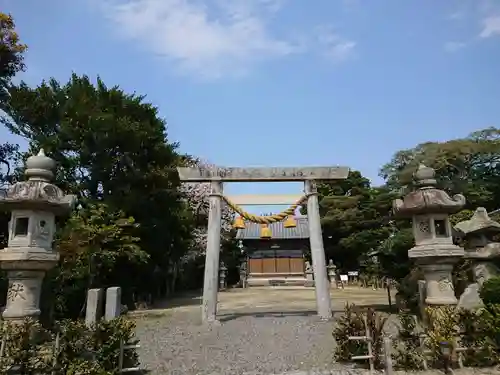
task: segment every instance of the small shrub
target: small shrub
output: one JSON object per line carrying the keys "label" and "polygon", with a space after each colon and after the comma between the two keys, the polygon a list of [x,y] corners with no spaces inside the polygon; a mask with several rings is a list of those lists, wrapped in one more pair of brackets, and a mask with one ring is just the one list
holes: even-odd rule
{"label": "small shrub", "polygon": [[383,315],[370,308],[366,312],[367,323],[370,333],[372,340],[372,353],[374,357],[374,363],[375,367],[380,368],[383,363],[383,350],[384,330],[388,317],[387,315]]}
{"label": "small shrub", "polygon": [[[138,340],[135,337],[135,323],[123,317],[119,317],[110,321],[101,321],[95,328],[92,333],[93,352],[95,353],[95,360],[102,365],[104,369],[111,371],[117,368],[120,349],[120,341],[129,344],[137,344]],[[138,356],[135,350],[124,350],[123,364],[124,368],[137,367],[139,363]]]}
{"label": "small shrub", "polygon": [[456,356],[456,342],[459,331],[458,323],[459,315],[455,306],[441,306],[439,307],[430,307],[426,308],[427,319],[428,325],[426,334],[425,345],[430,352],[430,361],[435,367],[442,368],[445,359],[442,353],[441,348],[443,343],[448,343],[453,354],[452,358]]}
{"label": "small shrub", "polygon": [[365,328],[363,319],[359,312],[355,311],[355,305],[346,303],[344,307],[344,312],[337,320],[333,331],[333,335],[336,342],[334,357],[337,362],[348,362],[352,361],[352,356],[362,355],[366,353],[367,347],[365,342],[357,340],[348,340],[350,336],[365,336]]}
{"label": "small shrub", "polygon": [[397,339],[393,343],[395,350],[394,358],[396,367],[406,371],[422,369],[423,367],[423,356],[420,341],[420,333],[418,329],[416,317],[410,313],[406,312],[401,312],[398,316],[399,320],[398,335]]}
{"label": "small shrub", "polygon": [[461,309],[459,312],[459,318],[458,320],[461,334],[460,345],[467,350],[462,353],[464,365],[472,367],[483,367],[492,366],[497,363],[496,357],[495,346],[488,334],[488,330],[496,329],[494,325],[500,322],[494,322],[488,310],[482,309],[472,310]]}
{"label": "small shrub", "polygon": [[347,303],[344,308],[344,314],[337,319],[333,332],[336,343],[334,355],[335,360],[339,362],[350,362],[352,357],[367,354],[367,343],[362,340],[349,340],[350,336],[366,336],[366,329],[364,321],[365,317],[372,340],[372,352],[374,356],[374,365],[379,368],[382,362],[383,346],[383,332],[388,316],[376,313],[373,309],[368,309],[364,311],[359,310],[354,304]]}
{"label": "small shrub", "polygon": [[[4,354],[0,361],[0,373],[4,373],[13,365],[19,368],[20,373],[28,375],[34,374],[81,375],[113,375],[118,374],[118,363],[121,339],[126,344],[138,343],[134,338],[135,324],[123,317],[107,321],[101,321],[95,327],[87,328],[83,321],[74,321],[68,320],[62,321],[54,332],[49,332],[43,329],[38,322],[28,319],[21,323],[5,323],[2,330],[5,341]],[[139,363],[136,351],[132,349],[124,351],[123,367],[137,367]],[[53,342],[58,335],[58,346]]]}
{"label": "small shrub", "polygon": [[4,322],[2,326],[2,338],[5,342],[3,355],[0,361],[0,373],[4,373],[13,366],[17,367],[19,372],[25,374],[45,373],[49,369],[52,362],[52,353],[51,348],[47,343],[51,336],[48,332],[43,329],[39,323],[35,320],[27,318],[22,322],[15,323],[9,322]]}

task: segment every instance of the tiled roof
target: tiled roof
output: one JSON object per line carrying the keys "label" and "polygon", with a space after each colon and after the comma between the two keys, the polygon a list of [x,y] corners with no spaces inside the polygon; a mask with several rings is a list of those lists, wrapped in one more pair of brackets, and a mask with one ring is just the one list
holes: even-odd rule
{"label": "tiled roof", "polygon": [[[269,225],[272,233],[272,238],[277,239],[309,239],[309,229],[307,216],[300,216],[295,218],[297,225],[295,228],[284,228],[284,222],[273,223]],[[245,229],[241,229],[237,231],[236,239],[249,240],[256,239],[260,239],[260,234],[261,228],[260,224],[255,223],[245,222]]]}

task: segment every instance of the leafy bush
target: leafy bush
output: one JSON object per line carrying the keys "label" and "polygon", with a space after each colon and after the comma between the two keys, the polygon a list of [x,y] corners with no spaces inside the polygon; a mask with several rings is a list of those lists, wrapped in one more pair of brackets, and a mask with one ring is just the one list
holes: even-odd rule
{"label": "leafy bush", "polygon": [[459,311],[459,325],[461,334],[460,343],[462,347],[466,349],[462,354],[464,366],[479,367],[493,366],[498,362],[496,358],[497,356],[495,348],[496,346],[492,338],[492,331],[500,329],[499,322],[495,322],[494,318],[488,310],[480,309],[474,311],[463,309]]}
{"label": "leafy bush", "polygon": [[374,364],[379,368],[382,362],[383,346],[383,332],[388,316],[384,315],[375,312],[373,309],[361,310],[354,305],[346,303],[343,315],[338,318],[334,327],[333,334],[336,344],[334,355],[335,360],[339,362],[350,362],[353,356],[366,355],[367,351],[367,343],[362,340],[349,340],[349,336],[366,336],[365,318],[372,340],[372,352],[374,356]]}
{"label": "leafy bush", "polygon": [[420,343],[420,333],[417,326],[418,322],[415,316],[407,312],[402,312],[398,315],[399,321],[399,327],[397,339],[392,342],[395,349],[394,360],[395,358],[395,366],[403,370],[407,371],[421,369],[423,368],[423,356]]}
{"label": "leafy bush", "polygon": [[337,320],[333,332],[333,336],[336,343],[334,355],[335,360],[339,362],[350,362],[352,357],[352,356],[363,355],[367,352],[366,342],[355,340],[349,340],[349,336],[365,336],[365,331],[364,322],[362,316],[355,309],[355,305],[346,303],[344,307],[344,312]]}
{"label": "leafy bush", "polygon": [[479,293],[482,300],[486,306],[491,305],[500,305],[500,277],[494,277],[485,281],[482,286]]}
{"label": "leafy bush", "polygon": [[[407,311],[398,313],[399,322],[398,335],[393,341],[395,366],[403,370],[413,370],[422,369],[425,359],[429,367],[443,368],[446,361],[452,365],[457,363],[460,355],[464,365],[472,367],[490,367],[500,364],[500,305],[489,305],[474,311],[459,309],[454,306],[427,307],[426,312],[426,319],[427,325],[422,346],[420,336],[419,321]],[[383,332],[387,317],[369,309],[363,311],[353,305],[346,304],[343,315],[337,318],[333,333],[336,343],[334,356],[338,362],[352,362],[352,356],[367,355],[367,345],[365,341],[359,340],[349,340],[349,336],[366,336],[364,319],[366,319],[373,341],[373,353],[376,366],[380,366],[382,360]],[[450,357],[446,358],[442,351],[442,343],[447,343],[451,350]],[[458,347],[462,348],[459,353]]]}
{"label": "leafy bush", "polygon": [[[4,373],[8,369],[14,365],[20,368],[20,372],[24,374],[46,374],[50,373],[63,375],[111,375],[118,374],[118,363],[121,341],[128,344],[137,342],[134,338],[134,332],[135,324],[125,318],[121,317],[107,322],[103,320],[90,329],[85,326],[84,321],[76,321],[66,320],[61,322],[53,332],[43,329],[38,322],[28,319],[20,323],[4,323],[2,330],[2,339],[5,343],[3,356],[0,360],[0,373]],[[124,367],[138,367],[138,357],[135,350],[125,350],[123,361]]]}
{"label": "leafy bush", "polygon": [[427,320],[427,326],[425,342],[425,346],[428,350],[431,364],[442,369],[442,364],[445,359],[441,349],[444,342],[451,348],[451,352],[456,356],[456,350],[457,344],[456,340],[459,333],[458,321],[459,317],[458,311],[455,306],[441,306],[439,307],[430,307],[426,308]]}

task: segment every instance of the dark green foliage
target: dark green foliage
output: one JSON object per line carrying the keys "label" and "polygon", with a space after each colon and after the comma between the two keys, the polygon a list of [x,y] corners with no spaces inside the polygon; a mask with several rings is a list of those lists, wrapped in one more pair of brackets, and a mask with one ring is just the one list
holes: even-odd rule
{"label": "dark green foliage", "polygon": [[399,320],[399,329],[397,337],[393,342],[395,351],[394,355],[395,363],[395,367],[399,368],[406,371],[421,369],[423,368],[423,358],[420,341],[420,333],[417,325],[418,323],[416,318],[413,314],[406,312],[400,312],[398,316]]}
{"label": "dark green foliage", "polygon": [[486,305],[496,304],[500,304],[500,277],[494,277],[484,282],[480,290],[480,296],[483,301]]}
{"label": "dark green foliage", "polygon": [[498,330],[494,325],[498,325],[497,319],[488,311],[483,309],[473,311],[469,310],[459,310],[459,324],[461,335],[460,345],[467,350],[462,353],[464,365],[472,367],[485,367],[495,365],[498,361],[498,356],[497,352],[498,344],[492,337],[496,336],[495,331]]}
{"label": "dark green foliage", "polygon": [[[42,147],[59,165],[55,183],[66,192],[79,196],[79,209],[68,219],[62,218],[58,224],[56,247],[61,254],[60,267],[51,271],[45,281],[44,296],[44,321],[56,318],[81,316],[86,290],[90,287],[122,286],[123,300],[133,309],[136,301],[165,295],[167,291],[164,287],[170,279],[183,275],[184,257],[193,244],[194,218],[178,189],[180,185],[175,168],[187,159],[176,152],[177,144],[167,142],[165,121],[158,116],[158,109],[143,100],[143,96],[127,94],[117,87],[107,87],[99,78],[95,84],[87,77],[74,75],[63,85],[52,78],[33,88],[23,83],[9,88],[10,101],[0,106],[9,116],[0,119],[12,133],[24,137],[29,143],[31,153]],[[11,167],[19,178],[23,174],[22,162]],[[0,242],[7,228],[0,216]]]}
{"label": "dark green foliage", "polygon": [[[56,330],[47,330],[34,320],[27,319],[20,324],[4,323],[2,330],[5,341],[5,351],[0,363],[0,373],[4,373],[6,369],[13,365],[21,366],[21,374],[32,375],[38,374],[77,375],[118,375],[118,361],[120,350],[120,341],[130,344],[138,343],[134,336],[135,324],[122,317],[108,322],[102,321],[90,329],[86,327],[83,321],[74,321],[66,320],[61,322]],[[129,349],[124,352],[124,368],[137,367],[139,363],[135,349]],[[58,335],[59,344],[58,349],[55,344]]]}

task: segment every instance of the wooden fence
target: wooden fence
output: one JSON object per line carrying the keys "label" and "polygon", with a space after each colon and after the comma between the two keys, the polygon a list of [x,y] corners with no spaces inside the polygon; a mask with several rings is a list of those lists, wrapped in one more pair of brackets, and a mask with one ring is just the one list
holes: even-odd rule
{"label": "wooden fence", "polygon": [[[349,340],[366,342],[367,346],[367,354],[363,355],[351,356],[352,361],[363,360],[368,360],[369,364],[369,373],[370,375],[374,374],[375,366],[374,367],[375,358],[373,354],[373,340],[371,336],[371,332],[368,325],[366,316],[364,316],[363,321],[365,329],[365,336],[352,336],[348,337]],[[383,354],[384,371],[386,375],[392,375],[394,372],[392,359],[393,339],[389,336],[385,336],[383,340],[384,345]],[[464,363],[463,353],[467,351],[473,351],[480,350],[480,348],[463,347],[459,346],[460,335],[456,335],[452,344],[453,352],[456,356],[456,362],[459,368],[461,369],[465,368]],[[429,369],[428,358],[432,352],[426,348],[426,343],[427,335],[423,333],[418,334],[419,340],[419,345],[422,361],[422,367],[425,371]],[[451,369],[446,370],[452,373]]]}

